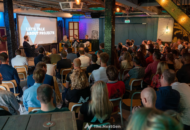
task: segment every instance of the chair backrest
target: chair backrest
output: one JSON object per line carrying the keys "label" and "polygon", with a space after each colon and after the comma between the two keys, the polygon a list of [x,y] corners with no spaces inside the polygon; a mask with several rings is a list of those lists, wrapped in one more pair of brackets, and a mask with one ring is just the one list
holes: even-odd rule
{"label": "chair backrest", "polygon": [[39,110],[42,108],[34,107],[29,107],[28,110],[28,112],[30,112],[34,110],[34,111]]}
{"label": "chair backrest", "polygon": [[10,81],[2,81],[2,85],[4,85],[4,84],[8,86],[9,88],[13,88],[14,89],[14,93],[16,93],[16,90],[15,89],[17,86],[16,80],[12,80]]}
{"label": "chair backrest", "polygon": [[9,111],[8,107],[2,106],[0,106],[0,108],[1,108],[9,112]]}
{"label": "chair backrest", "polygon": [[7,86],[9,85],[4,84],[0,84],[0,89],[3,90],[10,91],[9,87]]}
{"label": "chair backrest", "polygon": [[54,83],[54,87],[56,95],[56,103],[61,103],[62,101],[62,100],[59,88],[57,81],[55,76],[53,76]]}
{"label": "chair backrest", "polygon": [[132,91],[132,87],[134,87],[141,86],[142,88],[143,79],[137,79],[131,78],[129,83],[130,87],[130,91]]}
{"label": "chair backrest", "polygon": [[14,66],[15,70],[16,69],[20,79],[26,79],[26,78],[28,74],[28,66],[26,65],[22,66]]}
{"label": "chair backrest", "polygon": [[131,98],[131,101],[130,112],[132,112],[133,100],[133,99],[136,94],[140,94],[142,92],[137,92],[133,93],[133,94]]}
{"label": "chair backrest", "polygon": [[[120,97],[118,98],[112,99],[108,99],[112,102],[113,106],[113,109],[115,107],[119,107],[118,112],[121,111],[122,107],[122,98]],[[114,111],[114,113],[115,113],[115,112]],[[112,114],[113,114],[113,113],[112,112]]]}
{"label": "chair backrest", "polygon": [[75,113],[79,113],[80,109],[80,108],[82,105],[82,104],[70,102],[69,105],[69,110],[71,111],[75,111]]}
{"label": "chair backrest", "polygon": [[63,75],[65,75],[65,81],[67,76],[72,70],[71,68],[66,68],[68,69],[61,69],[60,73],[62,82],[63,84]]}

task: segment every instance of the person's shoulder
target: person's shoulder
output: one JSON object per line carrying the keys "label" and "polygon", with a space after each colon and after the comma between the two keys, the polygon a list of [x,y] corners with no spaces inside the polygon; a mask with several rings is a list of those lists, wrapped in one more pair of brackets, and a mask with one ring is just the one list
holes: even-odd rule
{"label": "person's shoulder", "polygon": [[33,74],[32,74],[27,77],[27,81],[31,79],[33,79]]}
{"label": "person's shoulder", "polygon": [[124,82],[122,81],[118,81],[117,83],[123,86],[124,85],[125,86]]}
{"label": "person's shoulder", "polygon": [[53,79],[53,76],[46,74],[45,73],[45,77],[49,79]]}

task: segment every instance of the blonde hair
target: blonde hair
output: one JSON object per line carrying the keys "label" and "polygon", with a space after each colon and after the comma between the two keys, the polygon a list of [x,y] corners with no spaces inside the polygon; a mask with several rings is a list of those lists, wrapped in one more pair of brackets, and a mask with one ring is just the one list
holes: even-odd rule
{"label": "blonde hair", "polygon": [[129,122],[126,130],[183,130],[183,128],[182,124],[170,116],[165,114],[162,112],[156,109],[150,108],[143,108],[135,112],[132,116],[130,121]]}
{"label": "blonde hair", "polygon": [[123,61],[126,60],[127,61],[126,65],[123,65],[123,63],[121,68],[124,69],[132,68],[131,62],[132,60],[131,54],[128,52],[124,52],[123,57]]}
{"label": "blonde hair", "polygon": [[165,71],[163,70],[169,69],[168,66],[168,64],[167,63],[162,61],[163,62],[159,62],[157,66],[157,69],[156,74],[162,75],[161,74]]}
{"label": "blonde hair", "polygon": [[91,98],[92,98],[90,103],[89,106],[89,112],[93,112],[91,113],[96,116],[97,119],[101,119],[104,120],[109,118],[111,114],[113,109],[113,105],[112,102],[109,101],[107,86],[105,82],[101,81],[98,81],[92,86],[91,91]]}
{"label": "blonde hair", "polygon": [[[66,41],[67,39],[67,35],[64,35],[63,38],[64,41]],[[65,40],[65,39],[66,39],[66,40]]]}
{"label": "blonde hair", "polygon": [[70,76],[71,82],[71,89],[83,89],[89,86],[88,78],[87,77],[85,73],[81,70],[73,70],[73,72]]}

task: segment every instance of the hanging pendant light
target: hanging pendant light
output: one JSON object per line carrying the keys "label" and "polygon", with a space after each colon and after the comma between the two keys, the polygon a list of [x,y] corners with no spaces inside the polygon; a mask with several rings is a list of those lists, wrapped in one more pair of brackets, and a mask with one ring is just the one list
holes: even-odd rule
{"label": "hanging pendant light", "polygon": [[75,0],[76,4],[76,5],[80,5],[81,4],[81,0]]}
{"label": "hanging pendant light", "polygon": [[121,15],[122,13],[123,15],[123,9],[122,11],[121,7],[117,6],[115,9],[115,14]]}

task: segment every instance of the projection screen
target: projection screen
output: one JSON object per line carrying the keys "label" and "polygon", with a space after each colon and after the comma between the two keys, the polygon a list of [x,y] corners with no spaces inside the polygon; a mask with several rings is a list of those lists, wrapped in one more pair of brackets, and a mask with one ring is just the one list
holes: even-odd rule
{"label": "projection screen", "polygon": [[36,16],[32,16],[18,15],[17,20],[18,18],[19,39],[20,37],[20,46],[23,46],[24,36],[27,35],[29,36],[29,42],[27,42],[31,45],[36,44],[42,44],[57,43],[57,18],[45,17]]}

